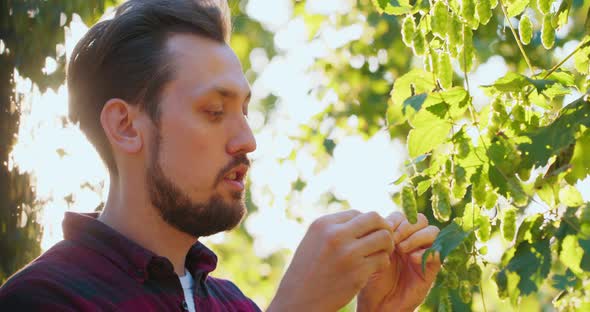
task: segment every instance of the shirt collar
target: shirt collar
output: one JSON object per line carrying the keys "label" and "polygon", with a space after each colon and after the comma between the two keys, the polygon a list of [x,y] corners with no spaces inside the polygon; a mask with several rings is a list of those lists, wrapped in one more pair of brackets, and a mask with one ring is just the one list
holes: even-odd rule
{"label": "shirt collar", "polygon": [[[63,224],[64,239],[77,242],[107,258],[114,264],[141,282],[151,278],[156,279],[174,275],[173,266],[168,259],[157,255],[134,242],[102,222],[97,220],[99,213],[82,213],[66,212]],[[197,241],[190,249],[186,257],[185,264],[195,280],[204,278],[217,267],[217,256],[209,249],[201,243]]]}

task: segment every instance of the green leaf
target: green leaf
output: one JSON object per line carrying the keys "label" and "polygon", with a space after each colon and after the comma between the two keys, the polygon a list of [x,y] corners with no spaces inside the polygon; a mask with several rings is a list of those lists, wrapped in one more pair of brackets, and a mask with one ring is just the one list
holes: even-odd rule
{"label": "green leaf", "polygon": [[[572,73],[558,70],[549,75],[547,78],[549,80],[553,80],[565,86],[569,87],[573,87],[576,85],[575,82],[575,78],[573,74]],[[542,73],[537,76],[545,76],[546,74],[547,73],[543,72]]]}
{"label": "green leaf", "polygon": [[549,87],[556,83],[557,82],[553,80],[539,79],[533,79],[526,77],[526,78],[535,88],[538,94],[539,93],[540,93],[547,89]]}
{"label": "green leaf", "polygon": [[328,154],[332,156],[333,154],[333,152],[336,146],[336,144],[334,140],[326,138],[325,140],[324,138],[323,145],[325,150]]}
{"label": "green leaf", "polygon": [[380,14],[399,15],[405,14],[410,12],[412,8],[409,4],[407,0],[372,0],[373,4],[377,10]]}
{"label": "green leaf", "polygon": [[574,274],[578,275],[582,275],[582,270],[580,267],[580,265],[584,251],[579,244],[577,236],[573,235],[568,235],[563,239],[562,244],[561,252],[559,258],[564,265],[571,270]]}
{"label": "green leaf", "polygon": [[532,242],[536,239],[537,233],[544,222],[544,218],[542,214],[534,214],[534,215],[526,217],[519,227],[516,240],[518,242],[527,241]]}
{"label": "green leaf", "polygon": [[430,189],[431,184],[431,180],[425,180],[420,182],[419,182],[416,188],[416,189],[418,196],[420,196],[424,194],[429,187]]}
{"label": "green leaf", "polygon": [[567,269],[564,275],[554,275],[552,279],[552,286],[557,289],[560,290],[565,290],[569,288],[573,287],[577,285],[578,281],[577,277],[573,274],[571,270]]}
{"label": "green leaf", "polygon": [[582,134],[576,143],[572,157],[570,161],[570,168],[568,173],[565,178],[571,184],[575,184],[579,180],[586,178],[590,173],[590,129],[586,129]]}
{"label": "green leaf", "polygon": [[414,109],[414,113],[415,112],[419,111],[422,106],[428,95],[425,93],[420,93],[422,94],[415,95],[408,98],[403,102],[403,113],[405,114],[409,114],[407,111],[407,107],[409,106]]}
{"label": "green leaf", "polygon": [[[590,45],[588,45],[584,47],[574,55],[574,63],[576,70],[582,74],[590,74]],[[586,36],[585,41],[590,44],[590,37]]]}
{"label": "green leaf", "polygon": [[492,183],[490,184],[496,188],[497,188],[500,193],[501,194],[506,196],[508,193],[508,186],[507,182],[505,178],[498,169],[494,166],[490,166],[489,168],[488,175],[489,181]]}
{"label": "green leaf", "polygon": [[557,11],[553,16],[552,20],[552,24],[556,27],[554,28],[559,28],[567,24],[570,10],[572,5],[573,0],[563,0],[560,5]]}
{"label": "green leaf", "polygon": [[407,174],[403,174],[403,175],[399,177],[396,181],[392,182],[395,184],[393,185],[399,185],[407,178]]}
{"label": "green leaf", "polygon": [[525,142],[520,144],[518,148],[523,154],[522,161],[522,165],[526,167],[542,167],[546,165],[548,160],[554,155],[558,155],[562,150],[570,146],[575,140],[576,134],[579,130],[581,125],[586,127],[590,127],[590,102],[588,102],[582,97],[562,109],[558,118],[548,126],[542,127],[532,132],[528,133],[524,136]]}
{"label": "green leaf", "polygon": [[408,135],[408,148],[410,157],[416,157],[432,150],[447,140],[450,131],[453,125],[447,122],[437,122],[439,123],[432,124],[431,127],[423,127],[412,129]]}
{"label": "green leaf", "polygon": [[586,240],[580,239],[578,241],[580,246],[583,250],[584,252],[583,256],[581,260],[580,267],[585,271],[590,272],[590,240]]}
{"label": "green leaf", "polygon": [[442,102],[427,107],[426,109],[433,114],[439,117],[440,119],[444,119],[450,108],[450,106],[446,103]]}
{"label": "green leaf", "polygon": [[472,231],[464,231],[458,223],[452,222],[440,231],[432,246],[423,254],[422,265],[422,270],[425,270],[426,261],[429,255],[439,251],[441,262],[456,248],[460,245],[463,241]]}
{"label": "green leaf", "polygon": [[538,287],[547,276],[551,267],[551,252],[549,240],[542,240],[531,244],[527,242],[520,243],[514,255],[506,267],[505,270],[517,273],[520,277],[520,281],[518,283],[518,287],[523,295],[527,295],[538,290]]}
{"label": "green leaf", "polygon": [[530,0],[509,0],[505,2],[507,11],[508,17],[513,17],[518,15],[523,12],[528,5]]}
{"label": "green leaf", "polygon": [[581,208],[580,223],[580,232],[581,234],[587,236],[585,237],[590,237],[590,202],[587,202],[585,206]]}
{"label": "green leaf", "polygon": [[568,206],[569,207],[577,207],[582,206],[584,202],[581,194],[580,193],[574,186],[570,185],[565,185],[567,186],[562,187],[559,192],[559,198],[560,202]]}
{"label": "green leaf", "polygon": [[485,85],[481,88],[492,88],[498,91],[505,92],[522,92],[524,88],[530,85],[532,83],[524,76],[513,72],[509,72],[504,76],[495,81],[495,83],[491,85]]}
{"label": "green leaf", "polygon": [[428,103],[437,103],[428,106],[427,110],[441,118],[446,118],[457,119],[462,118],[464,113],[467,109],[470,98],[468,93],[463,87],[453,87],[453,88],[440,92],[430,94]]}
{"label": "green leaf", "polygon": [[405,100],[412,96],[412,87],[414,91],[414,94],[427,93],[434,89],[434,85],[431,78],[431,74],[419,69],[414,69],[395,80],[393,88],[391,93],[391,97],[394,105],[402,106]]}

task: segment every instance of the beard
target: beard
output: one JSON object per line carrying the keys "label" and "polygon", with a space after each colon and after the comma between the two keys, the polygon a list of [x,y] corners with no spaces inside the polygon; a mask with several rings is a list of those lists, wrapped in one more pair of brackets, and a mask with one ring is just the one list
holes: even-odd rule
{"label": "beard", "polygon": [[[182,191],[180,187],[165,175],[159,163],[159,157],[161,136],[158,130],[154,137],[154,145],[151,151],[151,155],[147,170],[147,184],[151,202],[165,222],[180,231],[195,237],[202,237],[233,229],[240,223],[246,213],[246,209],[242,192],[232,192],[229,201],[225,200],[222,195],[216,192],[205,202],[197,202],[192,200],[188,194]],[[212,189],[214,189],[223,181],[225,174],[240,164],[250,165],[250,161],[244,154],[234,159],[219,172]]]}

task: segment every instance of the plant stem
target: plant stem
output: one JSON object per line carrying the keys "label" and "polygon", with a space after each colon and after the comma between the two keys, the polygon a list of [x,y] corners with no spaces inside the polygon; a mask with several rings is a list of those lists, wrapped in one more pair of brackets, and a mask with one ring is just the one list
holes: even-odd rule
{"label": "plant stem", "polygon": [[530,70],[532,75],[534,74],[534,70],[528,57],[524,49],[519,37],[516,32],[508,16],[503,0],[499,0],[500,5],[502,9],[503,13],[514,36],[518,46]]}
{"label": "plant stem", "polygon": [[545,79],[548,77],[560,67],[568,60],[580,50],[590,44],[590,40],[586,41],[583,41],[567,56],[561,61],[550,69],[544,76],[543,79]]}
{"label": "plant stem", "polygon": [[[542,79],[546,79],[547,78],[558,69],[567,61],[583,48],[589,45],[590,45],[590,40],[586,40],[588,41],[582,41],[573,51],[557,64],[550,69],[543,77]],[[535,89],[533,88],[527,93],[526,97],[528,97]]]}
{"label": "plant stem", "polygon": [[487,312],[487,308],[486,308],[484,292],[483,288],[483,284],[480,279],[480,283],[479,287],[481,292],[482,299],[482,303],[484,312]]}

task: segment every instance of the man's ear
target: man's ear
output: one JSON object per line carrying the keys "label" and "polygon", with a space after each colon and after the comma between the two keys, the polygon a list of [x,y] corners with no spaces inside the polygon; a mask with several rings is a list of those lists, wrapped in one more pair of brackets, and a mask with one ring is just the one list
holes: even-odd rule
{"label": "man's ear", "polygon": [[102,110],[100,117],[101,124],[107,137],[114,149],[125,153],[134,154],[142,150],[143,143],[143,135],[140,128],[139,129],[137,120],[140,116],[139,108],[131,105],[125,101],[121,99],[114,98],[107,101]]}

